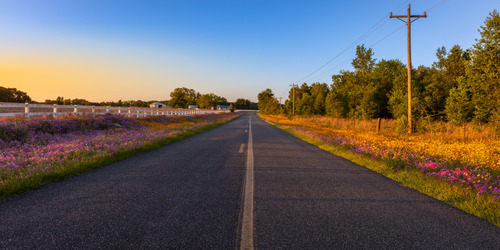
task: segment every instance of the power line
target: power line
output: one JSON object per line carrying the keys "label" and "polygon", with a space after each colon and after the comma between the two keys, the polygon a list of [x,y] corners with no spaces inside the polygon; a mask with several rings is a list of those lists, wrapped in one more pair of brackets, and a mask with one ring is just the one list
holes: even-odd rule
{"label": "power line", "polygon": [[[383,17],[374,25],[353,42],[343,50],[327,62],[312,72],[295,82],[301,82],[319,71],[336,59],[346,52],[351,48],[367,37],[375,31],[384,25],[388,21],[387,19],[388,15],[386,15]],[[399,10],[403,6],[408,2],[411,0],[407,0],[402,4],[395,8],[393,11]],[[416,0],[412,0],[410,3],[414,2]]]}
{"label": "power line", "polygon": [[[314,78],[313,82],[317,81],[318,80],[328,74],[331,74],[332,71],[337,68],[344,65],[348,62],[353,60],[356,57],[354,56],[353,56],[339,64],[322,72],[318,77]],[[369,46],[370,48],[374,47],[384,40],[391,36],[395,33],[407,25],[402,25],[381,39],[377,41]]]}
{"label": "power line", "polygon": [[442,1],[438,3],[429,9],[425,11],[427,12],[431,12],[432,10],[441,6],[448,2],[450,0],[442,0]]}

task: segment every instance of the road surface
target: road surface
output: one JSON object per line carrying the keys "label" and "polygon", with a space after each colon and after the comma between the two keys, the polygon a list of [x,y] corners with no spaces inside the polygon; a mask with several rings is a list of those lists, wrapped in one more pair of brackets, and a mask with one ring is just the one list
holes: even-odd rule
{"label": "road surface", "polygon": [[233,122],[209,131],[146,153],[7,199],[0,202],[0,249],[250,249],[500,249],[500,228],[415,191],[351,162],[310,145],[262,121],[254,114],[246,114]]}

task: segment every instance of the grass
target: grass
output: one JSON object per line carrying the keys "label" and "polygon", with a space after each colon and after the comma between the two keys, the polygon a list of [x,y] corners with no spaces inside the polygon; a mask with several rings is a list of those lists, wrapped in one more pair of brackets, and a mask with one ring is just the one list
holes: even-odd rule
{"label": "grass", "polygon": [[228,121],[208,125],[200,128],[188,130],[188,131],[178,134],[172,137],[168,137],[159,141],[146,144],[142,147],[131,150],[127,150],[116,152],[112,155],[106,155],[95,158],[77,162],[71,161],[66,164],[62,167],[58,168],[53,171],[39,175],[33,176],[28,179],[21,178],[16,181],[10,182],[6,182],[4,186],[0,190],[0,200],[2,200],[45,185],[84,173],[100,167],[132,157],[142,153],[150,151],[195,135],[218,127],[228,123],[239,117],[239,115]]}
{"label": "grass", "polygon": [[411,188],[464,211],[486,221],[500,228],[500,202],[497,200],[492,200],[488,195],[477,196],[475,192],[460,187],[456,185],[441,181],[433,177],[424,174],[418,170],[414,169],[404,169],[399,171],[395,171],[395,166],[398,166],[398,160],[377,160],[373,159],[368,155],[348,151],[348,148],[325,143],[319,140],[305,136],[279,124],[275,123],[264,118],[267,122],[302,140],[314,145],[324,150],[349,160],[361,166],[368,168],[393,180],[398,182],[403,186]]}

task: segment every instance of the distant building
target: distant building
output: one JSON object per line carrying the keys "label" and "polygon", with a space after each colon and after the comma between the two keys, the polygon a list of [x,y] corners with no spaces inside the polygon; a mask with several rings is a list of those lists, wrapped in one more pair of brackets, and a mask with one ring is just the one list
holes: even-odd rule
{"label": "distant building", "polygon": [[230,106],[228,105],[218,105],[217,108],[217,110],[229,110]]}
{"label": "distant building", "polygon": [[152,103],[150,104],[150,108],[172,108],[171,106],[163,104],[164,103],[155,102],[157,103]]}
{"label": "distant building", "polygon": [[190,105],[189,104],[188,109],[197,109],[200,108],[196,105]]}

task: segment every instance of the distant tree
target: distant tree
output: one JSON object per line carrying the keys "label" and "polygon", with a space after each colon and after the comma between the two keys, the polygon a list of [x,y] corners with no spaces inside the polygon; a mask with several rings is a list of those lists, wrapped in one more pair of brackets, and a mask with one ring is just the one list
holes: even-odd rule
{"label": "distant tree", "polygon": [[280,113],[280,106],[278,101],[274,96],[274,94],[271,89],[266,89],[258,94],[258,109],[264,114],[276,114]]}
{"label": "distant tree", "polygon": [[170,105],[174,107],[181,108],[186,108],[190,105],[195,105],[200,95],[201,94],[197,93],[194,89],[189,89],[185,87],[181,87],[183,88],[175,88],[170,94],[171,99],[170,101]]}
{"label": "distant tree", "polygon": [[306,115],[312,115],[314,114],[313,111],[314,100],[312,96],[308,93],[307,92],[302,94],[302,97],[296,105],[297,109],[297,114]]}
{"label": "distant tree", "polygon": [[64,105],[71,105],[72,104],[72,100],[70,99],[64,99],[63,104]]}
{"label": "distant tree", "polygon": [[216,95],[212,93],[208,94],[206,94],[200,95],[197,101],[197,105],[201,108],[205,108],[205,109],[217,106],[218,105],[227,105],[228,103],[226,98],[219,96]]}
{"label": "distant tree", "polygon": [[57,96],[59,97],[56,98],[56,104],[61,105],[63,105],[64,101],[64,97]]}
{"label": "distant tree", "polygon": [[313,98],[312,109],[312,113],[316,115],[325,115],[326,111],[326,96],[328,95],[329,89],[328,85],[325,83],[313,83],[311,87],[311,97]]}
{"label": "distant tree", "polygon": [[17,88],[9,88],[1,87],[0,85],[0,102],[6,102],[23,103],[27,103],[32,102],[32,99],[26,94],[28,93],[15,89]]}
{"label": "distant tree", "polygon": [[238,109],[250,109],[251,104],[250,100],[245,99],[241,98],[238,98],[234,104],[235,108]]}
{"label": "distant tree", "polygon": [[213,94],[202,94],[198,100],[197,99],[197,104],[200,108],[205,109],[213,107],[217,106],[216,105],[215,95]]}

